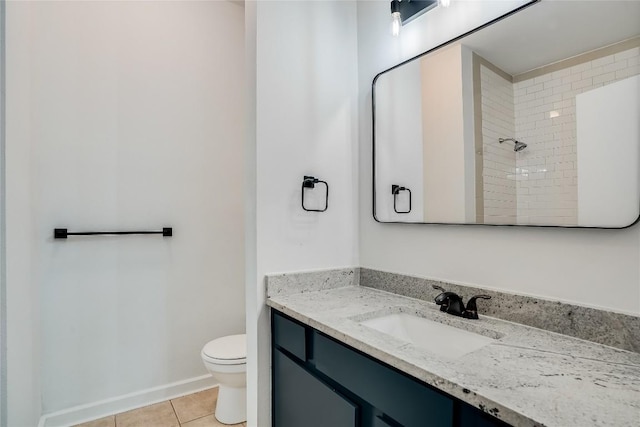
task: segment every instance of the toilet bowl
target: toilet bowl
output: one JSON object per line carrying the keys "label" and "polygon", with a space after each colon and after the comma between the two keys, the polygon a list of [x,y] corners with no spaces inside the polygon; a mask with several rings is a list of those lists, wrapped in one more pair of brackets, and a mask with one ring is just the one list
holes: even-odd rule
{"label": "toilet bowl", "polygon": [[201,355],[204,364],[208,371],[219,384],[219,388],[215,414],[216,419],[223,424],[236,424],[246,421],[246,334],[241,334],[222,337],[209,342],[202,348]]}

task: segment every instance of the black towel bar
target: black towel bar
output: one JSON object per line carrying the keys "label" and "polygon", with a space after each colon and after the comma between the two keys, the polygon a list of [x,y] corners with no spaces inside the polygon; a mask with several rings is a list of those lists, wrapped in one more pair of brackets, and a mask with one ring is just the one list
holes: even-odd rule
{"label": "black towel bar", "polygon": [[91,232],[93,231],[85,232],[70,232],[65,228],[58,228],[54,229],[54,239],[65,239],[69,236],[76,236],[99,235],[132,235],[139,234],[137,235],[152,234],[160,234],[165,237],[171,237],[173,234],[172,227],[167,227],[162,229],[162,231],[111,231]]}

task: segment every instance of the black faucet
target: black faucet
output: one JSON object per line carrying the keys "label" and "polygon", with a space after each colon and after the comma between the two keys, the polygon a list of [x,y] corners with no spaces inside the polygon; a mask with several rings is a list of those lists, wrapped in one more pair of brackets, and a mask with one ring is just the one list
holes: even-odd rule
{"label": "black faucet", "polygon": [[471,297],[465,307],[462,297],[453,292],[446,291],[445,289],[437,285],[432,285],[434,289],[441,291],[441,293],[435,297],[435,303],[440,306],[440,311],[446,312],[446,313],[470,319],[478,319],[476,300],[479,298],[484,299],[489,299],[492,297],[488,295],[479,295]]}
{"label": "black faucet", "polygon": [[487,295],[478,295],[470,298],[466,305],[466,309],[461,316],[470,319],[479,319],[478,314],[476,302],[476,299],[480,298],[483,299],[491,299],[491,296]]}

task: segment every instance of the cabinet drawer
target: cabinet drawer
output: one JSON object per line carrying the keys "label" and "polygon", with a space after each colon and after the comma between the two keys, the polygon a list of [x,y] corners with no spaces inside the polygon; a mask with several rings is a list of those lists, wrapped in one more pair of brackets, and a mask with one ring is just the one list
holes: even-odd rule
{"label": "cabinet drawer", "polygon": [[314,357],[316,369],[331,378],[405,427],[450,427],[453,422],[453,400],[404,375],[399,373],[375,360],[361,354],[314,331]]}
{"label": "cabinet drawer", "polygon": [[275,350],[273,354],[274,375],[273,382],[273,412],[274,427],[357,427],[357,406],[333,390],[296,363],[282,352]]}
{"label": "cabinet drawer", "polygon": [[306,329],[303,325],[299,324],[292,320],[288,319],[275,311],[273,311],[272,322],[272,326],[273,340],[276,346],[278,346],[287,351],[301,360],[306,362],[306,341],[305,337],[306,333]]}

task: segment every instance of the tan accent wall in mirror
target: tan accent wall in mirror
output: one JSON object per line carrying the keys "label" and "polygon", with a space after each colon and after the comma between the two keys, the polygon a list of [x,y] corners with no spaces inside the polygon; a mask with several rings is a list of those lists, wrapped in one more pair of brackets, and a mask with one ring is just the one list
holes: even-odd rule
{"label": "tan accent wall in mirror", "polygon": [[465,123],[463,87],[463,62],[468,59],[463,57],[463,46],[454,45],[420,59],[423,133],[422,137],[423,151],[423,196],[425,201],[438,199],[438,203],[428,203],[424,205],[424,222],[464,222],[475,217],[473,209],[467,217],[467,206],[474,208],[473,202],[476,188],[467,188],[466,173],[473,173],[473,169],[469,169],[465,162],[465,150],[468,146],[467,140],[470,136],[465,134]]}

